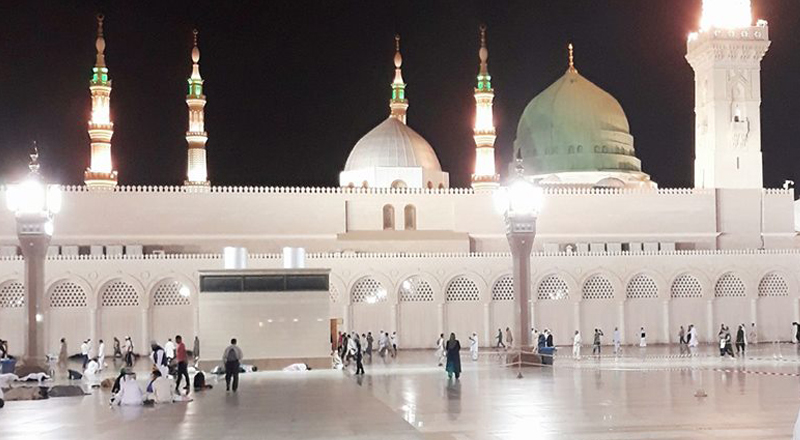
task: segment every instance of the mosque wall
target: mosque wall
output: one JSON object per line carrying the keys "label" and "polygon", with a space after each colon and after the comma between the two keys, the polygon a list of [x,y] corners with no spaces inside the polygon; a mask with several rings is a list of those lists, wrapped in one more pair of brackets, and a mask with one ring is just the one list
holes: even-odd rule
{"label": "mosque wall", "polygon": [[[676,342],[678,326],[697,325],[701,341],[714,341],[721,322],[733,327],[741,323],[757,322],[760,341],[792,340],[791,321],[800,320],[800,281],[794,269],[800,262],[800,252],[792,250],[767,251],[694,251],[575,254],[534,254],[532,261],[532,314],[535,327],[553,329],[557,344],[569,345],[575,328],[588,335],[596,328],[603,328],[608,344],[614,327],[619,327],[626,343],[637,343],[639,327],[645,327],[650,343]],[[462,340],[475,331],[484,346],[491,345],[498,328],[511,326],[514,294],[509,253],[442,253],[384,254],[310,254],[306,266],[331,269],[330,317],[342,319],[344,329],[362,332],[398,331],[401,348],[430,348],[439,334],[455,331]],[[60,337],[66,337],[73,352],[81,339],[104,339],[110,356],[113,337],[131,336],[137,348],[143,350],[152,338],[161,342],[178,333],[191,339],[199,328],[198,271],[223,269],[221,255],[127,256],[123,257],[55,256],[48,259],[45,297],[41,301],[44,318],[41,330],[47,351],[56,353]],[[22,349],[24,262],[18,258],[0,260],[0,338],[9,338],[12,354]],[[248,266],[254,269],[281,268],[282,260],[279,254],[252,254]],[[218,335],[222,340],[237,335]]]}
{"label": "mosque wall", "polygon": [[[169,254],[217,253],[225,246],[245,246],[252,252],[279,252],[283,246],[305,247],[310,252],[469,252],[507,252],[502,216],[495,210],[491,193],[475,193],[470,189],[424,190],[420,189],[262,188],[213,187],[209,192],[190,192],[180,187],[122,187],[114,192],[87,192],[84,187],[72,187],[65,192],[62,212],[57,216],[54,246],[84,246],[72,253],[90,253],[89,245],[105,246],[107,254],[123,252],[119,246],[144,246],[144,253],[162,251]],[[600,190],[562,188],[548,189],[537,227],[536,250],[565,250],[568,245],[575,249],[591,244],[607,250],[658,250],[794,248],[794,223],[793,192],[789,190],[710,190],[706,189]],[[16,246],[14,215],[2,210],[0,217],[0,254],[16,253],[10,247]]]}

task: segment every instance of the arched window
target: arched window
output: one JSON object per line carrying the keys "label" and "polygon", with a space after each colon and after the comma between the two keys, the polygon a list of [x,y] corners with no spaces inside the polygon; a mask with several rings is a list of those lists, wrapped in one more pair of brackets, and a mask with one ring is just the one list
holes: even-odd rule
{"label": "arched window", "polygon": [[405,205],[404,212],[404,230],[416,230],[416,209],[414,205]]}
{"label": "arched window", "polygon": [[383,206],[383,230],[395,230],[394,216],[395,214],[394,207],[388,204]]}

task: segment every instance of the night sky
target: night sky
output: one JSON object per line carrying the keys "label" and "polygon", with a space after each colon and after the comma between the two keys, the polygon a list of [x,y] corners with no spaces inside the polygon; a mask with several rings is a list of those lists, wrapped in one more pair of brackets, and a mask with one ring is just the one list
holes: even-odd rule
{"label": "night sky", "polygon": [[[121,184],[181,185],[185,177],[187,112],[185,101],[193,27],[200,29],[201,71],[206,82],[209,177],[215,185],[338,186],[338,176],[354,143],[388,115],[395,33],[401,34],[409,110],[408,123],[432,144],[453,186],[468,186],[474,155],[472,132],[479,23],[488,24],[489,64],[495,90],[495,121],[498,128],[498,167],[503,173],[510,158],[517,122],[527,102],[562,75],[567,67],[566,44],[576,45],[576,65],[583,75],[616,97],[626,111],[643,168],[662,187],[689,187],[693,179],[694,120],[693,71],[684,58],[687,34],[698,27],[701,0],[343,1],[103,1],[8,1],[0,3],[0,183],[24,173],[30,142],[38,140],[44,172],[52,180],[67,184],[81,184],[90,153],[87,126],[90,108],[88,84],[94,62],[95,13],[105,13],[106,59],[113,82],[111,113],[115,126],[112,153]],[[754,0],[755,17],[769,20],[772,45],[762,64],[764,185],[777,188],[788,178],[800,181],[800,37],[800,3],[796,0]]]}

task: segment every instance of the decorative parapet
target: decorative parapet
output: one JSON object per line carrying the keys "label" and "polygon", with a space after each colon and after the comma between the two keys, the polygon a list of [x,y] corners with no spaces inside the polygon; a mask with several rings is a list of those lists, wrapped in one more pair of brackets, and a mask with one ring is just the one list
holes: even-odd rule
{"label": "decorative parapet", "polygon": [[[772,249],[768,250],[694,250],[652,251],[590,252],[533,252],[531,257],[595,257],[602,256],[606,257],[649,256],[740,256],[753,255],[757,256],[780,255],[800,255],[800,249]],[[438,259],[469,258],[477,259],[492,258],[511,258],[511,254],[507,252],[482,252],[472,253],[462,252],[406,253],[392,252],[382,253],[333,252],[329,253],[310,253],[305,256],[310,260],[340,259],[344,260],[355,259]],[[61,261],[136,260],[200,260],[215,261],[224,259],[222,254],[146,254],[142,255],[52,255],[47,257],[48,260]],[[277,253],[257,253],[248,255],[250,260],[283,260],[283,254]],[[0,257],[0,261],[18,261],[23,260],[22,256]]]}

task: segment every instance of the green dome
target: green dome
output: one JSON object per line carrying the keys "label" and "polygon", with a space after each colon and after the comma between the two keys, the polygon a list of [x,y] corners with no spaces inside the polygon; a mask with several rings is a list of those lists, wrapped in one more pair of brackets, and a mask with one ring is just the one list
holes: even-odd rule
{"label": "green dome", "polygon": [[526,174],[541,175],[588,172],[641,173],[641,161],[636,158],[627,118],[619,102],[612,96],[582,76],[571,68],[567,73],[531,101],[525,109],[518,125],[515,151],[519,150],[525,166]]}

